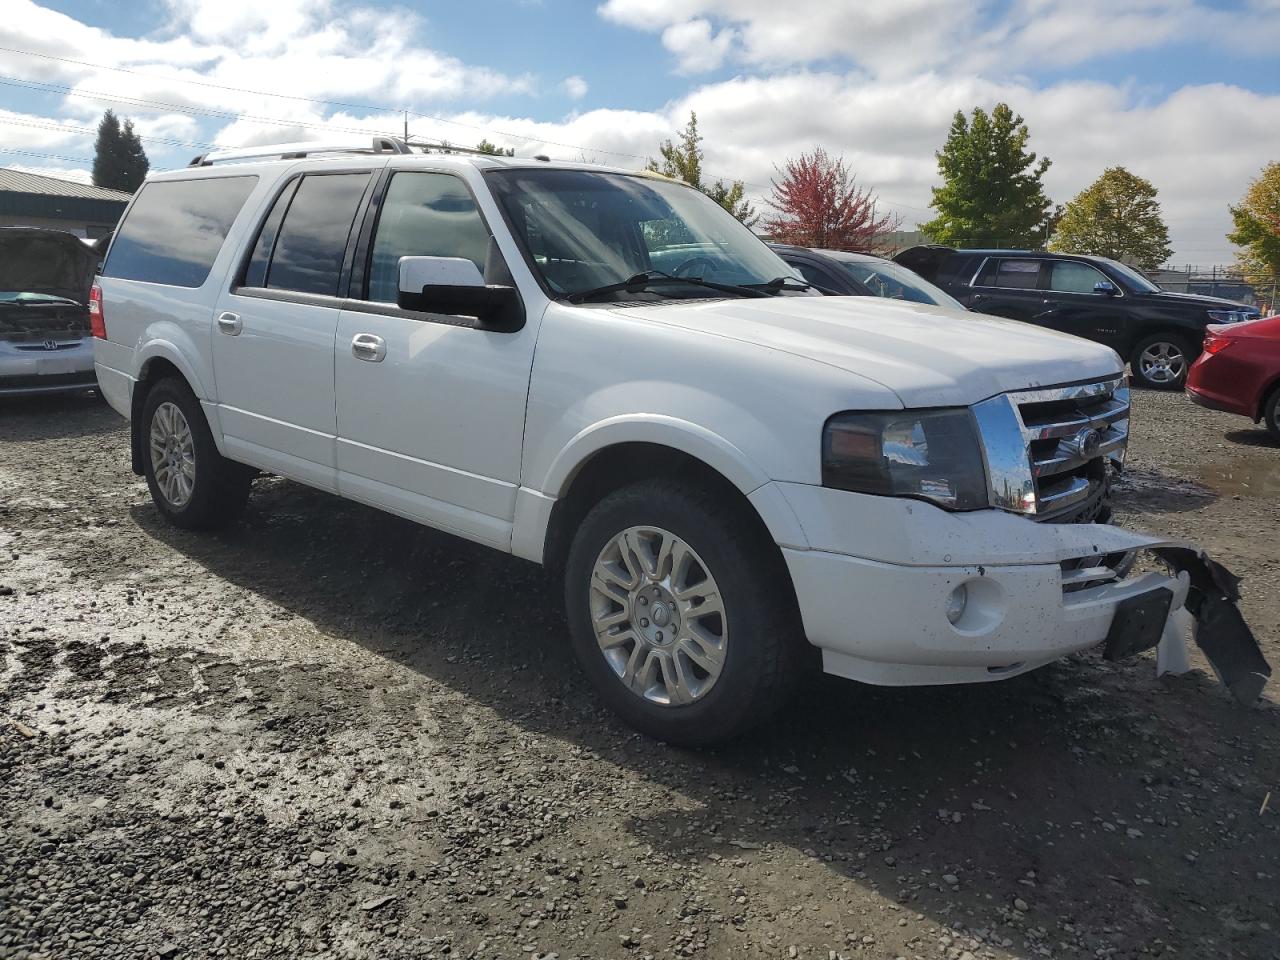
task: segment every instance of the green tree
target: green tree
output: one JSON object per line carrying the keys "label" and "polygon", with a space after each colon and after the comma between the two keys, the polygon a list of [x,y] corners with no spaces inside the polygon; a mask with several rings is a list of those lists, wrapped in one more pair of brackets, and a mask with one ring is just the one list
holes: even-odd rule
{"label": "green tree", "polygon": [[1168,230],[1161,214],[1156,188],[1147,180],[1119,166],[1109,168],[1091,185],[1069,202],[1056,226],[1049,249],[1059,252],[1103,256],[1132,263],[1145,270],[1153,270],[1168,260],[1171,254]]}
{"label": "green tree", "polygon": [[1045,240],[1051,204],[1043,190],[1042,177],[1052,162],[1026,150],[1030,135],[1022,117],[1014,114],[1008,105],[1000,102],[989,116],[982,108],[974,108],[971,120],[960,110],[955,114],[946,142],[936,156],[943,184],[934,188],[931,205],[939,214],[920,228],[936,242],[954,245],[996,244],[1014,247],[1036,246]]}
{"label": "green tree", "polygon": [[98,126],[92,175],[93,183],[98,186],[133,192],[141,185],[149,169],[149,165],[139,137],[134,130],[132,120],[126,120],[122,126],[113,111],[108,108]]}
{"label": "green tree", "polygon": [[701,145],[703,138],[698,131],[696,113],[691,112],[689,121],[676,142],[668,140],[660,145],[661,162],[651,158],[647,164],[647,169],[684,182],[706,194],[748,227],[759,221],[759,215],[745,197],[745,184],[741,181],[726,182],[718,179],[713,183],[704,182],[702,166],[704,152]]}
{"label": "green tree", "polygon": [[1280,270],[1280,161],[1267,163],[1261,173],[1250,185],[1239,205],[1229,207],[1235,228],[1226,238],[1242,249],[1237,252],[1237,262],[1247,280],[1256,285],[1273,283]]}
{"label": "green tree", "polygon": [[481,140],[477,145],[475,149],[482,154],[507,157],[515,157],[515,152],[514,148],[506,148],[500,147],[486,139]]}

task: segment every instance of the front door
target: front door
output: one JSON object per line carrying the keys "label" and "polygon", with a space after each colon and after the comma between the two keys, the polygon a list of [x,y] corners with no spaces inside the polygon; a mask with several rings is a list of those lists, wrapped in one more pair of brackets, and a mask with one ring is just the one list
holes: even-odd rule
{"label": "front door", "polygon": [[235,459],[330,490],[336,490],[335,438],[336,430],[333,354],[340,302],[338,292],[352,225],[372,176],[369,171],[307,174],[288,183],[265,219],[251,255],[235,285],[220,298],[214,318],[213,353],[218,399],[218,416],[227,453]]}
{"label": "front door", "polygon": [[399,258],[406,256],[466,257],[484,272],[492,234],[465,180],[453,173],[415,170],[391,171],[385,181],[368,250],[351,283],[351,298],[340,316],[332,361],[336,374],[338,483],[342,494],[490,545],[509,550],[521,461],[524,418],[537,324],[532,322],[512,333],[481,330],[464,318],[397,308]]}
{"label": "front door", "polygon": [[[1125,350],[1124,331],[1125,312],[1122,293],[1107,276],[1090,264],[1069,260],[1047,261],[1047,292],[1043,323],[1050,328],[1105,344],[1119,351]],[[1096,292],[1095,286],[1102,282],[1111,283],[1115,293]]]}

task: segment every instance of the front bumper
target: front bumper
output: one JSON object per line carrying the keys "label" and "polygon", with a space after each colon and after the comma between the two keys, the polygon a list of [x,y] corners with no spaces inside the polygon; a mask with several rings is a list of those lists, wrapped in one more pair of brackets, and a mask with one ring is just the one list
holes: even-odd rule
{"label": "front bumper", "polygon": [[[1181,662],[1189,608],[1199,619],[1196,639],[1208,654],[1202,613],[1211,596],[1215,617],[1236,600],[1235,580],[1192,548],[1107,525],[1039,523],[996,510],[952,514],[926,503],[860,495],[799,484],[776,484],[792,510],[806,542],[781,543],[809,641],[821,649],[826,672],[878,685],[910,685],[979,682],[1014,676],[1108,640],[1118,609],[1167,590],[1173,597],[1166,624],[1155,631],[1164,661]],[[1265,677],[1270,673],[1250,634],[1227,645],[1239,648],[1243,673]],[[1130,558],[1144,550],[1158,555],[1171,570],[1123,576]],[[1262,685],[1243,679],[1211,656],[1213,664],[1238,697]],[[948,617],[949,600],[960,586],[967,597],[962,613]],[[1133,645],[1112,643],[1108,648],[1134,651]]]}
{"label": "front bumper", "polygon": [[48,343],[0,341],[0,396],[6,397],[80,392],[97,387],[94,366],[92,337],[70,340],[53,340]]}

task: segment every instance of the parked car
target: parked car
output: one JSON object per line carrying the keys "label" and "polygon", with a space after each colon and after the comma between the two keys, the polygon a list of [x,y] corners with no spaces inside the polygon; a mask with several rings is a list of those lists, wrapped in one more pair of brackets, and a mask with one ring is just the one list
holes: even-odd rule
{"label": "parked car", "polygon": [[1186,386],[1187,397],[1200,405],[1248,417],[1256,423],[1261,421],[1276,440],[1280,441],[1280,315],[1229,326],[1215,325],[1208,327],[1201,354],[1191,367]]}
{"label": "parked car", "polygon": [[898,253],[894,259],[937,284],[972,310],[1040,325],[1103,343],[1127,359],[1137,382],[1150,388],[1181,389],[1209,324],[1233,323],[1258,317],[1258,311],[1250,306],[1222,299],[1164,291],[1133,268],[1107,258],[1025,251],[956,249],[940,246],[917,246]]}
{"label": "parked car", "polygon": [[109,404],[130,419],[132,458],[162,516],[181,528],[227,524],[244,508],[254,470],[270,471],[548,566],[562,575],[570,641],[603,700],[637,728],[677,743],[710,743],[762,722],[784,699],[815,646],[828,673],[893,685],[986,681],[1019,674],[1111,637],[1114,655],[1155,644],[1189,587],[1161,571],[1126,578],[1126,558],[1161,541],[1091,521],[1107,518],[1110,474],[1125,451],[1130,404],[1118,357],[1099,345],[1004,320],[794,292],[791,269],[749,230],[699,191],[664,178],[582,164],[410,152],[403,142],[383,137],[359,151],[301,144],[220,153],[148,178],[125,212],[93,296],[98,378]]}
{"label": "parked car", "polygon": [[962,310],[964,306],[947,293],[909,269],[885,258],[869,254],[809,248],[780,244],[770,244],[771,248],[790,266],[796,269],[805,280],[824,295],[855,296],[873,296]]}
{"label": "parked car", "polygon": [[82,239],[63,231],[29,227],[0,227],[0,397],[87,391],[96,387],[88,307],[89,292],[100,255]]}

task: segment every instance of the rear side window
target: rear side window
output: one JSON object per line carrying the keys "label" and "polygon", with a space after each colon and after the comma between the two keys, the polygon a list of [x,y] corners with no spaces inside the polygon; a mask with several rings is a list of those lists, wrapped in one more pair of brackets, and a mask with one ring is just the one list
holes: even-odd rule
{"label": "rear side window", "polygon": [[1036,260],[1001,259],[987,262],[978,280],[978,285],[1015,289],[1035,289],[1038,284],[1041,262]]}
{"label": "rear side window", "polygon": [[144,185],[119,230],[102,271],[102,276],[192,288],[201,286],[205,281],[232,225],[257,181],[256,175],[234,177],[152,182]]}
{"label": "rear side window", "polygon": [[[369,172],[346,174],[315,174],[304,176],[292,193],[287,189],[277,200],[265,223],[251,258],[247,286],[257,264],[268,263],[265,272],[265,286],[272,289],[335,296],[337,292],[345,252],[357,210],[370,178]],[[282,221],[276,211],[285,207]]]}

